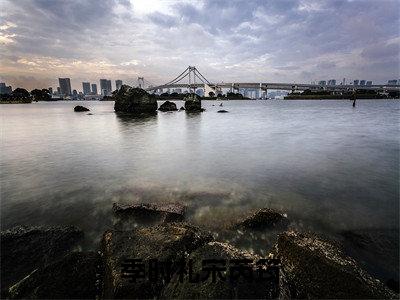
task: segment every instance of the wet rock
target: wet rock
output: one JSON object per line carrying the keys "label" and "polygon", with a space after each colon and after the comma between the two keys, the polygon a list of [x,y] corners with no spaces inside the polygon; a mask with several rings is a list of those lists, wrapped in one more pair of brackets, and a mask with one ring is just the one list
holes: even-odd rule
{"label": "wet rock", "polygon": [[[175,275],[171,281],[164,289],[162,293],[162,298],[170,299],[174,298],[181,299],[230,299],[234,298],[255,299],[276,298],[278,294],[278,284],[273,281],[258,281],[256,275],[256,262],[260,257],[251,254],[247,252],[241,251],[229,244],[217,242],[210,242],[194,251],[189,256],[186,261],[188,265],[192,259],[192,279],[188,273],[180,282],[179,273]],[[213,282],[212,274],[202,270],[203,266],[203,262],[208,259],[223,259],[226,263],[226,271],[221,272],[222,279],[216,274],[215,282]],[[242,276],[237,276],[239,273],[231,272],[235,278],[231,282],[228,270],[232,266],[235,259],[247,259],[253,262],[248,264],[249,269],[244,272]],[[249,270],[253,271],[250,276]],[[187,271],[190,266],[186,266]],[[224,266],[220,264],[219,267]],[[246,266],[246,264],[241,265]],[[253,277],[250,281],[252,275]]]}
{"label": "wet rock", "polygon": [[285,215],[281,213],[268,208],[264,208],[258,210],[254,213],[243,220],[235,224],[233,228],[240,228],[256,230],[271,229],[276,228],[278,229],[287,228],[290,222]]}
{"label": "wet rock", "polygon": [[167,101],[160,105],[160,106],[158,110],[165,112],[170,111],[177,111],[177,107],[175,103],[168,101]]}
{"label": "wet rock", "polygon": [[75,106],[74,109],[75,112],[83,112],[90,111],[89,109],[83,106],[77,105],[79,106]]}
{"label": "wet rock", "polygon": [[94,115],[92,113],[88,113],[87,115]]}
{"label": "wet rock", "polygon": [[29,227],[20,226],[1,232],[1,277],[2,299],[6,295],[9,287],[22,279],[36,269],[46,265],[62,257],[70,251],[83,237],[83,232],[73,226],[57,227]]}
{"label": "wet rock", "polygon": [[357,260],[357,262],[371,274],[387,284],[386,285],[397,293],[399,293],[399,248],[398,229],[357,229],[355,230],[349,230],[341,232],[341,236],[343,237],[343,245],[347,254]]}
{"label": "wet rock", "polygon": [[185,109],[183,106],[178,110],[182,111],[186,110]]}
{"label": "wet rock", "polygon": [[162,223],[173,222],[180,222],[184,220],[186,210],[186,206],[178,203],[154,204],[127,204],[113,203],[113,212],[117,217],[123,221],[129,221],[133,222],[138,225],[153,225]]}
{"label": "wet rock", "polygon": [[199,96],[195,94],[190,94],[183,99],[185,102],[185,108],[186,112],[201,112],[205,110],[201,107],[201,100]]}
{"label": "wet rock", "polygon": [[277,245],[277,251],[282,263],[282,272],[288,286],[286,290],[289,290],[292,298],[362,298],[367,299],[376,298],[383,299],[394,298],[395,294],[387,288],[379,281],[373,278],[365,271],[359,267],[353,259],[345,255],[343,251],[335,244],[316,236],[309,234],[304,234],[291,231],[279,234]]}
{"label": "wet rock", "polygon": [[130,282],[129,278],[122,277],[121,269],[122,263],[126,262],[126,259],[142,259],[146,266],[149,259],[156,259],[160,262],[164,262],[168,261],[172,262],[170,269],[173,272],[176,268],[175,262],[185,257],[193,251],[212,240],[211,235],[201,231],[196,227],[181,223],[169,223],[157,226],[140,228],[129,231],[123,231],[109,230],[104,233],[101,244],[105,266],[104,291],[104,298],[153,298],[159,296],[165,283],[161,276],[156,280],[151,281],[147,278],[134,282]]}
{"label": "wet rock", "polygon": [[10,299],[17,299],[95,299],[99,294],[99,279],[102,273],[101,260],[100,256],[96,253],[92,252],[82,253],[84,252],[73,252],[53,263],[35,270],[30,274],[10,288]]}
{"label": "wet rock", "polygon": [[226,110],[219,110],[216,112],[221,113],[228,113],[228,111]]}
{"label": "wet rock", "polygon": [[114,106],[114,110],[117,112],[127,113],[134,114],[155,114],[157,110],[158,106],[156,99],[153,95],[151,95],[144,90],[140,88],[133,88],[126,85],[123,85],[114,95],[115,102]]}

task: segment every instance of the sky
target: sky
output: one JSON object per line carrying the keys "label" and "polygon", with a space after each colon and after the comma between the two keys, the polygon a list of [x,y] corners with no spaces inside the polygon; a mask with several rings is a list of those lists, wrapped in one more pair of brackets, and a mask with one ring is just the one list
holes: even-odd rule
{"label": "sky", "polygon": [[122,79],[126,84],[136,85],[138,75],[155,84],[162,84],[176,77],[189,65],[194,66],[211,82],[293,82],[297,83],[331,79],[342,80],[364,79],[379,83],[385,83],[390,79],[400,78],[400,0],[262,0],[258,1],[214,0],[210,1],[186,0],[0,0],[0,81],[14,87],[37,88],[58,87],[58,77],[70,77],[73,89],[82,90],[82,81],[98,82],[101,77],[113,80]]}

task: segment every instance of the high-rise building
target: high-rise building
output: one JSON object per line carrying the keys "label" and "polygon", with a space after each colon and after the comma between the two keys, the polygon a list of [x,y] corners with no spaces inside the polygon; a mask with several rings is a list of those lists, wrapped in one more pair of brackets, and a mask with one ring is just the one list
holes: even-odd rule
{"label": "high-rise building", "polygon": [[71,87],[70,78],[59,78],[60,92],[61,95],[66,96],[70,96],[71,94]]}
{"label": "high-rise building", "polygon": [[6,94],[6,84],[4,83],[0,83],[0,94]]}
{"label": "high-rise building", "polygon": [[122,84],[122,80],[117,80],[115,81],[116,85],[116,89],[119,90],[122,86],[123,82]]}
{"label": "high-rise building", "polygon": [[354,80],[353,83],[353,85],[359,85],[359,80]]}
{"label": "high-rise building", "polygon": [[92,93],[93,95],[97,95],[97,84],[91,84],[92,89]]}
{"label": "high-rise building", "polygon": [[371,86],[372,85],[372,81],[366,81],[366,86]]}
{"label": "high-rise building", "polygon": [[82,82],[83,92],[84,95],[88,95],[91,94],[91,89],[90,82]]}
{"label": "high-rise building", "polygon": [[112,90],[111,84],[111,80],[104,79],[100,79],[100,89],[103,96],[106,96],[111,94]]}
{"label": "high-rise building", "polygon": [[360,80],[360,86],[365,86],[366,80]]}

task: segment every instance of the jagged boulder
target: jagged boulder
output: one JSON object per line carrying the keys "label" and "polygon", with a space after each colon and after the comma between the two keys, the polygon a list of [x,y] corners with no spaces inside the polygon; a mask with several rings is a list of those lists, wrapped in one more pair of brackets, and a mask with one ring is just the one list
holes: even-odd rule
{"label": "jagged boulder", "polygon": [[257,230],[272,229],[276,228],[277,229],[282,229],[286,228],[290,223],[285,214],[279,212],[268,208],[264,208],[258,210],[247,217],[243,220],[238,221],[232,228],[239,228]]}
{"label": "jagged boulder", "polygon": [[307,234],[290,231],[279,235],[277,243],[277,253],[281,260],[282,265],[281,269],[286,287],[281,287],[281,291],[288,290],[291,298],[315,298],[322,299],[334,298],[347,299],[358,298],[371,299],[375,298],[382,299],[388,299],[397,297],[394,293],[383,285],[380,281],[371,277],[367,272],[360,268],[354,260],[345,254],[339,246],[334,243],[311,234]]}
{"label": "jagged boulder", "polygon": [[185,108],[186,112],[201,112],[205,110],[201,107],[201,100],[199,96],[195,94],[190,94],[183,99],[185,102]]}
{"label": "jagged boulder", "polygon": [[8,288],[28,275],[36,269],[51,263],[67,254],[83,237],[83,232],[77,228],[72,226],[58,227],[31,227],[20,226],[1,232],[1,279],[2,299],[8,294]]}
{"label": "jagged boulder", "polygon": [[100,256],[94,252],[73,252],[58,260],[53,263],[35,270],[30,274],[9,289],[11,299],[96,299],[100,294],[100,279],[103,273]]}
{"label": "jagged boulder", "polygon": [[74,109],[75,112],[83,112],[90,111],[89,109],[83,106],[77,105],[79,106],[75,106]]}
{"label": "jagged boulder", "polygon": [[153,95],[151,95],[144,90],[140,88],[133,88],[126,85],[123,85],[118,91],[114,92],[113,96],[115,100],[114,109],[117,112],[135,114],[152,114],[156,113],[158,106],[156,99]]}
{"label": "jagged boulder", "polygon": [[[186,261],[193,264],[186,267],[187,270],[192,267],[190,275],[188,270],[181,280],[179,273],[174,275],[171,281],[164,289],[162,293],[162,298],[169,299],[267,299],[274,299],[278,296],[279,290],[279,283],[275,280],[260,280],[257,276],[257,262],[261,258],[246,251],[242,251],[226,243],[216,242],[209,242],[191,253]],[[214,283],[212,272],[208,272],[207,267],[203,262],[210,260],[221,260],[216,265],[216,269],[219,269],[221,277],[217,273]],[[247,263],[242,260],[250,260]],[[242,261],[235,265],[235,260],[237,262]]]}
{"label": "jagged boulder", "polygon": [[175,103],[168,101],[166,101],[162,104],[161,104],[158,110],[165,112],[172,111],[177,111],[177,107]]}
{"label": "jagged boulder", "polygon": [[[171,262],[169,269],[173,273],[176,269],[176,262],[183,258],[186,258],[188,254],[212,240],[212,236],[191,225],[180,223],[168,223],[156,226],[139,228],[134,230],[126,231],[109,230],[104,233],[101,244],[102,251],[105,265],[104,288],[104,298],[128,298],[133,299],[142,298],[154,298],[159,296],[166,282],[161,276],[151,280],[147,277],[149,275],[149,268],[148,264],[150,259],[156,259],[161,265],[161,262]],[[125,259],[141,259],[145,266],[142,273],[137,273],[138,268],[132,267],[137,280],[130,280],[133,278],[126,278],[122,275],[130,275],[126,270],[122,271],[121,267],[123,263],[130,263]],[[146,278],[139,278],[141,274]]]}

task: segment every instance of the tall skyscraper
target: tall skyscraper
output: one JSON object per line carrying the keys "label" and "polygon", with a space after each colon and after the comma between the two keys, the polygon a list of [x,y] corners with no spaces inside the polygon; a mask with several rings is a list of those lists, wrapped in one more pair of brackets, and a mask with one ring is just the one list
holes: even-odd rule
{"label": "tall skyscraper", "polygon": [[104,96],[110,95],[112,91],[111,82],[111,80],[104,79],[100,79],[100,84],[101,94]]}
{"label": "tall skyscraper", "polygon": [[97,95],[97,84],[91,84],[92,89],[92,93],[93,95]]}
{"label": "tall skyscraper", "polygon": [[88,82],[82,82],[83,92],[84,95],[88,95],[91,94],[91,90],[90,83]]}
{"label": "tall skyscraper", "polygon": [[122,80],[117,80],[115,81],[116,85],[116,89],[119,90],[122,86],[123,82],[122,84]]}
{"label": "tall skyscraper", "polygon": [[66,96],[70,96],[71,94],[71,87],[70,78],[59,78],[60,92],[61,95]]}

